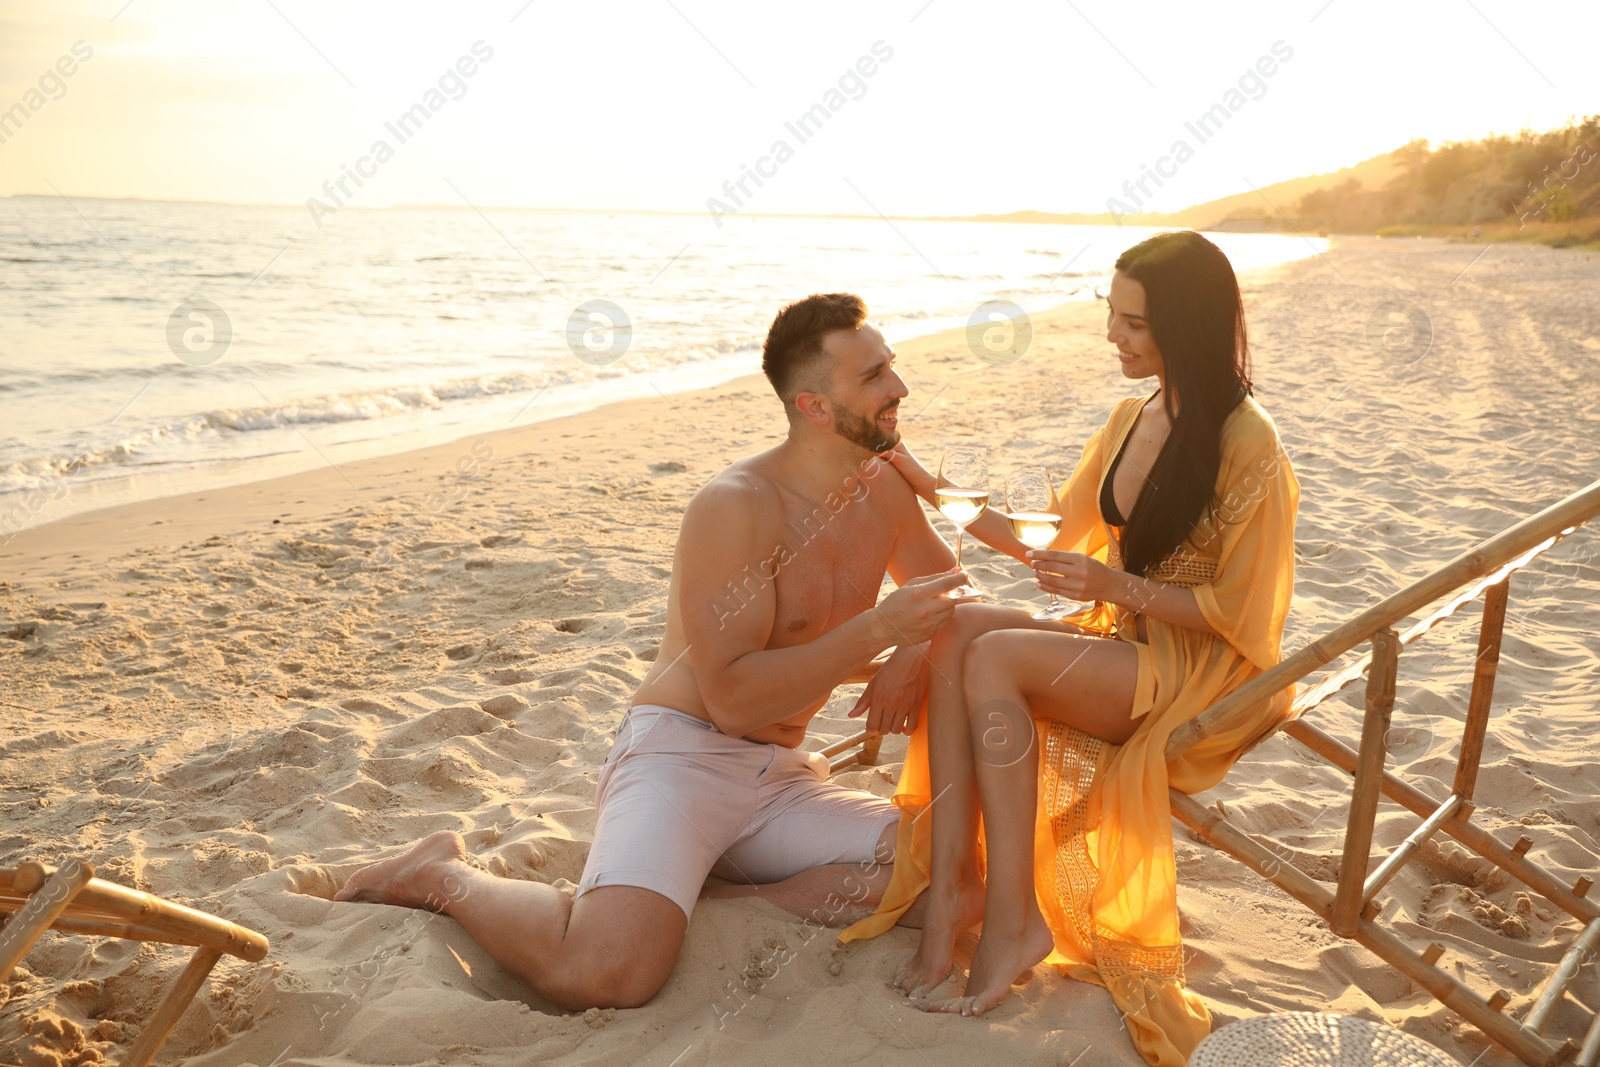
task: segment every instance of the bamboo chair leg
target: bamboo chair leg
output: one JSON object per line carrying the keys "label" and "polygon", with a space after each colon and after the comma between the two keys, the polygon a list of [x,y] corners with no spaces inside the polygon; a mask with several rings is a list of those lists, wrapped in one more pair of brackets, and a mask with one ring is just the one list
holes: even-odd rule
{"label": "bamboo chair leg", "polygon": [[222,953],[214,948],[202,947],[197,950],[166,995],[149,1022],[131,1047],[121,1067],[147,1067],[209,975]]}
{"label": "bamboo chair leg", "polygon": [[1523,1019],[1523,1024],[1533,1031],[1542,1033],[1554,1011],[1559,1005],[1566,991],[1583,965],[1594,953],[1596,946],[1600,944],[1600,918],[1588,924],[1573,941],[1532,1006]]}
{"label": "bamboo chair leg", "polygon": [[[1553,1067],[1572,1054],[1573,1044],[1559,1045],[1520,1025],[1447,972],[1433,965],[1428,957],[1409,948],[1399,937],[1375,924],[1358,918],[1353,938],[1529,1065]],[[1173,814],[1207,842],[1234,857],[1322,917],[1330,920],[1335,903],[1334,896],[1319,882],[1278,858],[1259,842],[1189,796],[1172,789],[1168,791]]]}
{"label": "bamboo chair leg", "polygon": [[1591,1024],[1581,1049],[1574,1062],[1577,1067],[1597,1067],[1600,1063],[1600,1015],[1597,1015]]}
{"label": "bamboo chair leg", "polygon": [[1366,901],[1362,900],[1386,757],[1386,744],[1393,709],[1400,642],[1393,628],[1384,628],[1372,637],[1373,648],[1361,742],[1337,890],[1332,915],[1332,928],[1342,937],[1353,937]]}
{"label": "bamboo chair leg", "polygon": [[1502,641],[1509,589],[1509,577],[1489,588],[1486,592],[1472,687],[1465,727],[1452,792],[1467,801],[1471,800],[1481,760],[1487,724],[1489,719]]}
{"label": "bamboo chair leg", "polygon": [[[66,909],[76,895],[95,876],[92,865],[73,859],[37,885],[28,901],[11,919],[0,934],[0,980],[6,978],[50,926]],[[24,869],[30,866],[37,868],[38,864],[23,864]]]}
{"label": "bamboo chair leg", "polygon": [[[1600,917],[1600,905],[1588,900],[1554,878],[1541,868],[1499,841],[1488,831],[1463,818],[1445,820],[1440,830],[1515,877],[1555,905],[1586,924]],[[1355,773],[1359,755],[1342,742],[1303,719],[1285,724],[1283,732],[1346,773]],[[1440,803],[1386,770],[1382,777],[1384,795],[1425,819]]]}

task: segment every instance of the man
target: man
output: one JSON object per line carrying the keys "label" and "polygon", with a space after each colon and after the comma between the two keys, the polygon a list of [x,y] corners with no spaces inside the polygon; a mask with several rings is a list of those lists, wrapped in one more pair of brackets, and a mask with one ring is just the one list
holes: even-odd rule
{"label": "man", "polygon": [[[786,408],[790,430],[781,445],[733,464],[704,486],[687,508],[677,545],[663,648],[633,699],[597,784],[595,839],[575,893],[531,881],[496,878],[472,864],[455,832],[434,833],[404,855],[357,871],[334,898],[426,907],[452,915],[503,966],[525,979],[539,995],[566,1010],[643,1005],[659,990],[674,967],[695,901],[709,872],[737,882],[707,895],[759,895],[799,914],[818,914],[824,901],[850,883],[857,903],[873,903],[886,885],[899,812],[884,799],[827,783],[827,760],[799,750],[809,722],[837,686],[858,674],[884,649],[898,645],[851,714],[866,714],[868,730],[910,733],[926,694],[928,662],[921,647],[954,616],[948,593],[964,580],[906,482],[875,457],[899,441],[895,418],[906,388],[893,368],[893,354],[856,295],[828,293],[790,304],[776,316],[764,346],[763,369]],[[876,604],[886,571],[900,587]]]}

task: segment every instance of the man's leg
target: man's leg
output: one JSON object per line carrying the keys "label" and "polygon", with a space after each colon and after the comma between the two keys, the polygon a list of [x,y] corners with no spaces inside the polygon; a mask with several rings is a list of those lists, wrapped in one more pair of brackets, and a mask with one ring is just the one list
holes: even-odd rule
{"label": "man's leg", "polygon": [[666,981],[675,964],[687,926],[687,916],[676,902],[652,890],[620,885],[594,887],[574,903],[572,894],[541,883],[500,878],[470,865],[460,835],[443,830],[424,839],[404,855],[358,870],[333,898],[422,908],[450,915],[501,965],[524,979],[540,996],[566,1011],[593,1007],[637,1007],[650,1000]]}
{"label": "man's leg", "polygon": [[836,927],[847,925],[869,914],[881,899],[890,879],[898,826],[897,820],[889,824],[879,837],[875,851],[876,862],[836,863],[809,868],[779,882],[761,885],[734,884],[707,888],[701,896],[709,899],[756,898],[765,900],[793,914],[823,926]]}
{"label": "man's leg", "polygon": [[822,926],[844,926],[872,912],[890,881],[900,814],[892,803],[869,792],[828,781],[827,761],[818,755],[774,747],[770,761],[757,780],[756,811],[747,833],[726,848],[710,871],[737,884],[702,890],[703,898],[758,897]]}

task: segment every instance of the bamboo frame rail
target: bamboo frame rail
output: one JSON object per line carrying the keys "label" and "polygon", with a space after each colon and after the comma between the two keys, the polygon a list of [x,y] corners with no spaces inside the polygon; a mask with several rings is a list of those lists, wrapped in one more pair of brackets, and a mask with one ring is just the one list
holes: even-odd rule
{"label": "bamboo frame rail", "polygon": [[1590,923],[1574,941],[1562,958],[1551,981],[1544,987],[1535,1003],[1523,1020],[1524,1025],[1538,1032],[1542,1032],[1570,982],[1584,962],[1593,955],[1600,944],[1600,919]]}
{"label": "bamboo frame rail", "polygon": [[206,913],[94,877],[93,864],[73,858],[57,869],[36,861],[26,861],[14,869],[0,869],[0,915],[12,913],[0,930],[0,982],[5,979],[46,930],[191,946],[197,949],[131,1047],[121,1067],[147,1067],[223,954],[229,954],[253,963],[265,958],[270,946],[266,936]]}
{"label": "bamboo frame rail", "polygon": [[1525,553],[1530,560],[1600,512],[1600,480],[1582,490],[1496,535],[1374,606],[1300,650],[1214,704],[1194,720],[1174,732],[1166,748],[1169,761],[1205,737],[1251,713],[1255,705],[1349,651],[1381,629],[1390,626],[1476,578],[1495,572]]}
{"label": "bamboo frame rail", "polygon": [[[1529,1032],[1432,962],[1439,954],[1417,953],[1392,933],[1370,921],[1362,921],[1354,938],[1528,1064],[1552,1067],[1562,1062],[1561,1055],[1574,1045],[1557,1046],[1541,1036]],[[1179,791],[1169,791],[1174,815],[1203,839],[1242,862],[1325,919],[1330,922],[1334,897],[1322,884],[1288,864],[1221,817]]]}
{"label": "bamboo frame rail", "polygon": [[[1600,949],[1600,906],[1587,898],[1593,880],[1583,876],[1569,888],[1525,856],[1533,842],[1525,836],[1508,846],[1471,821],[1475,787],[1490,715],[1512,574],[1600,512],[1600,480],[1496,535],[1319,638],[1213,705],[1172,735],[1166,751],[1170,762],[1196,743],[1260,712],[1261,703],[1370,639],[1373,649],[1299,696],[1278,729],[1354,779],[1338,880],[1333,891],[1284,861],[1224,817],[1174,789],[1170,791],[1173,814],[1204,840],[1237,859],[1311,909],[1338,934],[1362,944],[1532,1067],[1600,1067],[1600,1014],[1589,1024],[1581,1043],[1543,1034],[1575,975]],[[1586,924],[1520,1022],[1505,1012],[1511,996],[1499,990],[1486,999],[1436,964],[1445,950],[1436,942],[1417,952],[1378,922],[1383,909],[1374,898],[1437,833],[1447,834]],[[1399,657],[1403,648],[1479,595],[1485,597],[1472,683],[1451,793],[1442,800],[1432,798],[1385,768],[1387,736],[1393,714]],[[1365,670],[1368,680],[1360,745],[1353,749],[1301,717],[1355,680]],[[1421,823],[1368,874],[1375,817],[1382,797],[1394,801],[1420,817]],[[1442,598],[1447,601],[1400,634],[1393,626]]]}
{"label": "bamboo frame rail", "polygon": [[883,735],[875,732],[861,731],[824,748],[821,753],[829,759],[829,775],[835,774],[852,766],[874,766],[877,762]]}
{"label": "bamboo frame rail", "polygon": [[[1540,545],[1509,562],[1497,571],[1480,578],[1464,587],[1452,597],[1400,634],[1400,643],[1403,648],[1428,632],[1439,622],[1453,615],[1461,606],[1474,600],[1486,590],[1503,581],[1557,542],[1560,538]],[[1292,714],[1296,716],[1319,705],[1333,695],[1345,688],[1367,670],[1372,655],[1368,652],[1357,656],[1346,666],[1317,685],[1300,693],[1294,701]]]}

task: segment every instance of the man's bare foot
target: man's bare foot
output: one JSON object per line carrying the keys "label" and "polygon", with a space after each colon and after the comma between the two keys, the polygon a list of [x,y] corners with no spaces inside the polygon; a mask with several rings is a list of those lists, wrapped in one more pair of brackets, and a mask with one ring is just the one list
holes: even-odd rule
{"label": "man's bare foot", "polygon": [[426,837],[401,856],[364,867],[353,874],[331,899],[338,901],[355,901],[395,905],[441,911],[465,889],[463,877],[474,864],[466,851],[462,837],[453,831],[440,831]]}
{"label": "man's bare foot", "polygon": [[928,904],[918,949],[915,955],[899,967],[893,981],[893,987],[912,999],[925,998],[945,981],[952,971],[954,944],[959,935],[982,919],[984,906],[984,890],[981,882],[973,879],[962,883],[951,890],[935,893],[931,887],[925,894]]}
{"label": "man's bare foot", "polygon": [[1015,935],[1006,935],[986,924],[969,975],[963,996],[919,1005],[925,1011],[977,1016],[996,1006],[1006,998],[1013,983],[1049,955],[1053,948],[1053,936],[1037,907],[1031,907],[1022,931]]}

